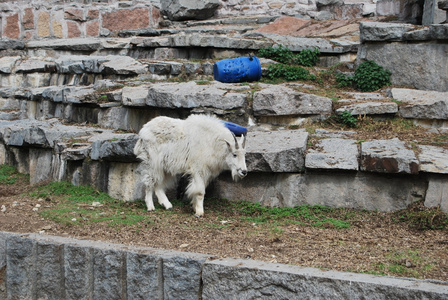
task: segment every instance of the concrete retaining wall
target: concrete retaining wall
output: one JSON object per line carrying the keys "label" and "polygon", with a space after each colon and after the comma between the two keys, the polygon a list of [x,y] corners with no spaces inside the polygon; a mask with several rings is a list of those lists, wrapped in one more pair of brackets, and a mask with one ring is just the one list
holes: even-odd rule
{"label": "concrete retaining wall", "polygon": [[339,272],[237,259],[216,259],[209,255],[155,249],[33,234],[19,234],[0,232],[0,277],[0,299],[7,299],[195,299],[381,299],[446,299],[448,295],[448,287],[446,283]]}

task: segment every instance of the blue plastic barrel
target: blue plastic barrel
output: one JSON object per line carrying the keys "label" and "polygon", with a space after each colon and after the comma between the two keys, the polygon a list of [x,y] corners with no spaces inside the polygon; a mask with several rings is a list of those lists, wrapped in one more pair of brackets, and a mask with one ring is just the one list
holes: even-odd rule
{"label": "blue plastic barrel", "polygon": [[227,128],[237,136],[239,136],[247,133],[247,129],[244,127],[231,122],[226,121],[222,121]]}
{"label": "blue plastic barrel", "polygon": [[248,57],[240,57],[232,59],[226,59],[216,62],[213,67],[214,77],[215,80],[226,83],[251,82],[260,80],[262,72],[260,62],[258,58],[254,56],[250,56]]}

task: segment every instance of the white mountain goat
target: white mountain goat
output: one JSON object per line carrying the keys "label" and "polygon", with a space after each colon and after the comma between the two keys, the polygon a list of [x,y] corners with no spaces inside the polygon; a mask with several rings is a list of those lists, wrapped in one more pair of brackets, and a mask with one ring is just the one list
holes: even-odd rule
{"label": "white mountain goat", "polygon": [[159,203],[167,209],[171,209],[172,205],[165,194],[165,190],[176,183],[176,174],[189,175],[189,183],[185,194],[191,201],[196,216],[204,215],[203,204],[206,186],[224,170],[230,170],[234,181],[247,176],[247,169],[245,159],[245,135],[239,139],[216,117],[201,115],[192,115],[185,120],[175,119],[167,117],[158,117],[145,124],[139,133],[139,138],[134,148],[135,155],[142,160],[144,172],[143,179],[146,186],[146,193],[145,200],[148,212],[154,210],[153,193],[157,196]]}

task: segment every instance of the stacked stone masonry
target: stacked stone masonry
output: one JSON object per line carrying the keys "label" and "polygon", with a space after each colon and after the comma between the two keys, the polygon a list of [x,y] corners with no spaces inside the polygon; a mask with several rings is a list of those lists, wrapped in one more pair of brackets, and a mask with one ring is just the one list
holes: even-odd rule
{"label": "stacked stone masonry", "polygon": [[217,259],[209,255],[198,254],[88,241],[34,234],[17,234],[0,232],[0,270],[5,271],[0,273],[0,295],[7,299],[204,299],[249,299],[272,298],[278,299],[293,298],[307,299],[312,298],[352,299],[368,297],[369,299],[386,298],[415,299],[446,299],[448,292],[447,286],[440,282],[436,282],[329,271],[322,271],[317,269],[238,259]]}

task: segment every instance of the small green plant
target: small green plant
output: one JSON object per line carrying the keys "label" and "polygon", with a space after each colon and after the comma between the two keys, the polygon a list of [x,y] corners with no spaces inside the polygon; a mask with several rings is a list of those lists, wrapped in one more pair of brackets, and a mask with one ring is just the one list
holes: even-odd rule
{"label": "small green plant", "polygon": [[282,45],[260,49],[257,54],[262,57],[274,60],[283,64],[287,64],[298,65],[309,67],[314,66],[318,62],[319,58],[320,51],[316,48],[312,49],[305,49],[296,54],[295,54],[288,48]]}
{"label": "small green plant", "polygon": [[391,84],[390,80],[391,72],[375,63],[374,61],[369,60],[360,64],[358,68],[356,69],[353,77],[353,81],[357,89],[366,92],[374,91],[384,86]]}
{"label": "small green plant", "polygon": [[404,222],[408,223],[411,227],[419,230],[438,229],[443,229],[448,228],[448,214],[444,213],[438,208],[426,208],[422,201],[414,203],[408,210],[399,211],[395,214],[397,222]]}
{"label": "small green plant", "polygon": [[357,120],[348,110],[344,110],[338,118],[338,121],[343,124],[349,127],[353,128],[357,127]]}
{"label": "small green plant", "polygon": [[307,70],[299,66],[292,66],[281,64],[277,64],[268,66],[267,74],[266,76],[271,79],[276,79],[281,78],[288,81],[307,80],[314,80],[316,77]]}
{"label": "small green plant", "polygon": [[358,90],[365,92],[369,92],[377,90],[382,87],[391,84],[390,78],[391,74],[390,70],[385,69],[374,62],[375,61],[368,60],[361,63],[355,71],[354,75],[351,76],[341,73],[336,74],[336,78],[337,86],[341,88],[346,87],[352,87],[352,86]]}

